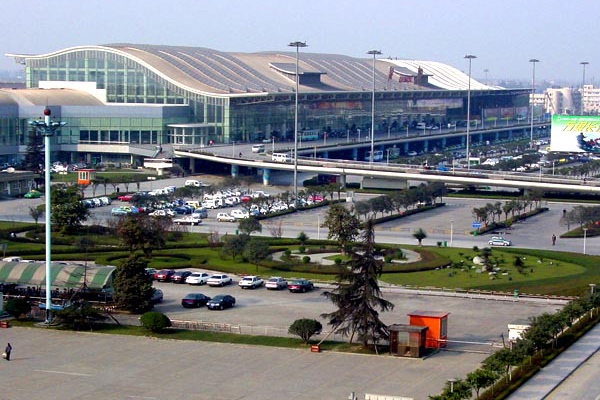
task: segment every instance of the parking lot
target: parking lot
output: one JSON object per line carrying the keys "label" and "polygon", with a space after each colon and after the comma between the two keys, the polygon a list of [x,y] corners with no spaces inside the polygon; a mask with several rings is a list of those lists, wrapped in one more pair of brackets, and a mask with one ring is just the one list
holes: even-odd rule
{"label": "parking lot", "polygon": [[[156,306],[156,310],[166,313],[174,320],[199,321],[240,326],[243,333],[286,335],[288,326],[295,320],[301,318],[311,318],[319,320],[326,326],[326,321],[321,318],[320,314],[336,310],[331,302],[322,295],[325,289],[317,287],[314,291],[303,293],[291,293],[287,290],[275,291],[268,290],[263,287],[256,289],[240,289],[237,284],[239,278],[234,276],[234,284],[223,287],[215,287],[159,282],[153,284],[164,292],[164,301]],[[428,296],[386,292],[385,298],[395,304],[394,310],[381,315],[383,321],[389,324],[398,323],[408,323],[407,313],[417,310],[430,310],[450,312],[449,327],[449,338],[456,341],[501,342],[501,334],[507,335],[507,324],[515,320],[554,311],[558,307],[550,304],[534,304],[522,301],[500,301]],[[202,293],[210,297],[220,294],[233,295],[236,299],[235,307],[221,311],[209,310],[205,307],[195,308],[183,308],[180,301],[187,293]],[[462,345],[456,344],[451,346],[462,349]],[[482,344],[481,348],[490,349]]]}

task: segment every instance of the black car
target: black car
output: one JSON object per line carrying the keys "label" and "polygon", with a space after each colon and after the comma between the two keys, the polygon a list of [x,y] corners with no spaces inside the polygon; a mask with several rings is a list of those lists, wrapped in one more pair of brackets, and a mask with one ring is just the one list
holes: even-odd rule
{"label": "black car", "polygon": [[186,278],[193,273],[190,271],[178,271],[171,277],[171,281],[174,283],[185,283]]}
{"label": "black car", "polygon": [[192,293],[185,296],[181,301],[182,306],[186,308],[195,307],[201,307],[207,304],[211,299],[211,298],[200,293]]}
{"label": "black car", "polygon": [[236,301],[234,297],[229,295],[218,295],[213,298],[207,303],[207,307],[210,309],[215,309],[222,310],[226,308],[232,307],[234,306]]}
{"label": "black car", "polygon": [[153,293],[152,297],[150,301],[151,304],[156,304],[162,302],[164,297],[163,292],[159,289],[153,289]]}
{"label": "black car", "polygon": [[301,292],[303,293],[311,290],[315,287],[314,286],[312,282],[305,279],[297,279],[290,282],[288,287],[290,292]]}

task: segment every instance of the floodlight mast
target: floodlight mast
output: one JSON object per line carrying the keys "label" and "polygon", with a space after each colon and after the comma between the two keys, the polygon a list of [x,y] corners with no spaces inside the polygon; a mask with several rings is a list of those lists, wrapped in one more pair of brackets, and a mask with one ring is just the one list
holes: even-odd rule
{"label": "floodlight mast", "polygon": [[294,41],[296,42],[291,42],[287,45],[291,47],[296,47],[296,54],[295,77],[295,103],[294,126],[294,179],[294,203],[296,209],[298,206],[298,197],[297,174],[297,162],[298,140],[298,109],[299,75],[299,48],[303,47],[307,47],[306,42]]}
{"label": "floodlight mast", "polygon": [[45,164],[45,234],[46,238],[45,242],[46,266],[45,271],[46,281],[45,285],[46,293],[46,318],[45,323],[50,324],[52,321],[51,306],[52,308],[51,295],[51,197],[50,166],[51,148],[50,139],[58,129],[66,124],[66,122],[56,121],[51,121],[51,110],[47,107],[43,110],[44,116],[44,120],[37,120],[29,121],[29,125],[33,127],[40,134],[44,137]]}

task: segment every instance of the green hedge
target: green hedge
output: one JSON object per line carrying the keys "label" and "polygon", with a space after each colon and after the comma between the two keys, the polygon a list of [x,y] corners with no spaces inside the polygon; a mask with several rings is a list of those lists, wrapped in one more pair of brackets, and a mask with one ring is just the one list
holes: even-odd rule
{"label": "green hedge", "polygon": [[399,214],[395,214],[375,219],[373,221],[374,224],[378,224],[398,219],[406,217],[423,212],[438,208],[446,205],[446,203],[438,203],[428,206],[423,206],[413,209],[405,211]]}
{"label": "green hedge", "polygon": [[[571,230],[565,233],[560,235],[560,238],[583,238],[584,236],[584,232],[582,227],[578,227],[576,228]],[[600,227],[596,226],[589,226],[588,224],[587,228],[586,237],[592,237],[599,236],[600,234]]]}

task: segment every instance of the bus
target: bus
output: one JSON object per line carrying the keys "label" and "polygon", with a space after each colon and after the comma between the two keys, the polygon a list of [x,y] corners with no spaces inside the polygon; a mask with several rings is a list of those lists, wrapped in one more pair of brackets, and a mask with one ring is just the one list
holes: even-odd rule
{"label": "bus", "polygon": [[289,153],[273,153],[272,156],[272,161],[286,163],[291,161],[291,157]]}
{"label": "bus", "polygon": [[298,133],[298,137],[300,141],[311,141],[318,140],[320,136],[319,131],[320,130],[304,130],[299,132]]}
{"label": "bus", "polygon": [[[373,161],[375,162],[382,161],[383,159],[383,151],[381,150],[375,150],[374,153]],[[371,161],[371,153],[369,150],[366,154],[365,159],[365,161]]]}

